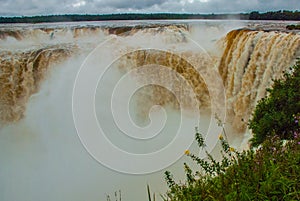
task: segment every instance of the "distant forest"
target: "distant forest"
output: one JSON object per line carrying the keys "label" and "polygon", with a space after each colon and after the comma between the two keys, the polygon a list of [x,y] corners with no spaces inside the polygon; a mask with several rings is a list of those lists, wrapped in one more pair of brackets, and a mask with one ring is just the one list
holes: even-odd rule
{"label": "distant forest", "polygon": [[0,17],[0,23],[31,23],[54,22],[62,22],[85,21],[98,21],[121,20],[161,20],[184,19],[230,19],[253,20],[289,20],[300,21],[300,11],[288,11],[284,10],[282,11],[275,11],[263,13],[260,13],[256,11],[250,13],[230,14],[186,14],[164,13],[151,13],[139,14],[135,13],[113,14],[92,15],[88,14],[84,15],[80,14],[52,15],[42,16],[33,16],[11,17]]}

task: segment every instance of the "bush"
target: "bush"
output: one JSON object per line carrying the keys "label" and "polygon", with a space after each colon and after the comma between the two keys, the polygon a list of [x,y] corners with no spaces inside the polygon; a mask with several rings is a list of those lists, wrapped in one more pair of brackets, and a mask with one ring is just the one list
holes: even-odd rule
{"label": "bush", "polygon": [[292,25],[288,25],[287,24],[286,29],[291,30],[300,30],[300,24],[294,25],[293,23]]}
{"label": "bush", "polygon": [[256,146],[260,144],[265,140],[267,136],[271,137],[277,134],[282,139],[292,139],[294,131],[299,131],[299,125],[295,117],[300,113],[300,61],[299,59],[295,66],[291,67],[288,71],[284,73],[283,79],[274,80],[273,88],[267,89],[268,96],[259,101],[255,109],[252,117],[249,122],[249,127],[253,133],[253,138],[251,141],[253,146]]}
{"label": "bush", "polygon": [[[219,162],[215,160],[208,153],[208,160],[198,158],[197,156],[186,151],[186,154],[194,160],[200,166],[200,170],[194,173],[186,163],[184,165],[186,176],[186,181],[183,183],[176,183],[173,178],[171,172],[165,172],[165,176],[169,189],[166,195],[163,197],[165,201],[182,201],[213,200],[217,201],[222,200],[226,201],[275,200],[300,200],[300,134],[295,132],[294,139],[284,144],[277,135],[266,140],[259,149],[239,152],[230,147],[226,140],[220,135],[223,159]],[[205,148],[204,144],[199,143],[199,133],[196,133],[196,139],[201,148]]]}

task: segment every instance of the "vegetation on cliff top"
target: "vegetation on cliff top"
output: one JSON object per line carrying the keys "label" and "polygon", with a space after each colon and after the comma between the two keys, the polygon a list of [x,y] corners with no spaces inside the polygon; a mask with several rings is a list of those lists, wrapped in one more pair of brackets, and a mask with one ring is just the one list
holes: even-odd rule
{"label": "vegetation on cliff top", "polygon": [[295,24],[297,25],[292,24],[290,25],[288,25],[287,24],[286,29],[291,30],[300,30],[300,24]]}

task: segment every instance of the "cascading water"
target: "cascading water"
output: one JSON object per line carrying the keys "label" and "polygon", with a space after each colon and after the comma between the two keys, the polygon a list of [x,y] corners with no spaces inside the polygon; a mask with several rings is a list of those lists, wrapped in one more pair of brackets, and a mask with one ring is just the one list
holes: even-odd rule
{"label": "cascading water", "polygon": [[33,94],[38,92],[41,81],[44,80],[45,75],[49,68],[62,61],[67,59],[76,49],[76,47],[60,46],[47,46],[49,47],[19,52],[3,51],[0,56],[1,70],[0,78],[1,82],[0,93],[1,91],[0,102],[0,112],[1,114],[0,119],[3,123],[16,122],[22,118],[29,98]]}
{"label": "cascading water", "polygon": [[[73,24],[34,25],[30,28],[22,26],[13,27],[3,26],[0,31],[0,151],[1,164],[0,171],[0,200],[106,200],[106,195],[120,189],[122,193],[122,200],[146,200],[146,188],[147,182],[157,194],[165,192],[166,186],[163,180],[163,171],[166,167],[177,175],[182,175],[182,164],[185,158],[174,163],[183,153],[185,147],[180,144],[189,145],[195,126],[199,126],[200,131],[206,134],[207,139],[213,139],[210,145],[212,149],[215,144],[214,140],[220,131],[216,124],[214,117],[215,113],[224,120],[228,129],[234,133],[230,138],[236,147],[240,147],[246,131],[246,124],[258,100],[266,95],[265,88],[271,86],[273,79],[281,76],[281,72],[289,67],[300,54],[300,35],[296,33],[242,29],[228,31],[241,26],[231,22],[210,22],[204,21],[185,25],[163,23],[152,25],[135,24],[131,25],[113,24],[80,26]],[[157,158],[146,160],[146,168],[137,161],[131,162],[117,152],[95,144],[95,148],[79,134],[80,140],[77,135],[81,128],[76,121],[81,120],[87,127],[86,133],[93,133],[92,121],[87,114],[88,108],[76,108],[94,103],[95,115],[98,123],[106,134],[108,141],[127,152],[138,154],[161,152]],[[119,114],[123,106],[127,107],[133,122],[139,125],[124,137],[122,131],[128,129],[121,122],[119,128],[114,125],[114,119],[127,120],[126,112]],[[122,99],[133,86],[159,82],[162,86],[152,84],[140,88],[133,93],[130,101]],[[159,131],[162,121],[166,125],[161,131],[163,135],[151,136],[151,130]],[[97,86],[91,92],[96,97],[89,102],[87,94],[93,84]],[[185,132],[182,136],[173,134],[181,127]],[[195,111],[199,111],[200,124],[195,117]],[[89,154],[96,159],[107,156],[104,161],[94,160]],[[126,75],[130,76],[128,82],[122,82]],[[180,143],[172,148],[171,144],[175,144],[178,137]],[[158,170],[163,169],[155,173],[151,173],[151,168]],[[92,153],[98,150],[103,151],[99,155]],[[132,175],[134,169],[136,174],[149,173],[145,175]],[[122,86],[119,90],[115,89],[118,84]],[[176,160],[171,157],[179,153]],[[163,152],[164,147],[171,152]],[[102,69],[107,69],[102,75]],[[111,108],[114,103],[117,108]],[[80,76],[86,75],[85,80]],[[158,109],[152,105],[159,105]],[[115,96],[115,101],[110,102]],[[179,113],[180,109],[185,112]]]}
{"label": "cascading water", "polygon": [[[300,45],[300,39],[299,34],[289,33],[242,30],[235,30],[228,33],[225,39],[225,49],[220,61],[219,71],[223,79],[226,90],[227,100],[229,111],[233,117],[233,123],[239,131],[243,132],[247,125],[248,120],[257,102],[266,95],[266,88],[270,87],[273,79],[277,79],[282,76],[282,72],[294,64],[296,58],[299,57]],[[245,119],[242,123],[241,119]]]}

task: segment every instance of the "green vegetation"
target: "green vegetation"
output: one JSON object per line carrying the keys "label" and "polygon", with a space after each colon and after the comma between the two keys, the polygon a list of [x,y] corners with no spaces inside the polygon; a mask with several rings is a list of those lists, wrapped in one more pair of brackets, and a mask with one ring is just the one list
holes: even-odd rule
{"label": "green vegetation", "polygon": [[[121,190],[117,191],[119,192],[115,191],[114,195],[114,199],[113,200],[118,201],[122,201]],[[111,199],[110,195],[107,195],[106,199],[107,201],[111,201],[113,199]]]}
{"label": "green vegetation", "polygon": [[180,19],[230,19],[253,20],[300,20],[300,11],[276,11],[274,12],[261,13],[257,12],[246,13],[232,14],[209,14],[173,13],[128,13],[95,15],[85,14],[87,15],[79,14],[58,15],[38,16],[32,16],[10,17],[0,17],[0,23],[31,23],[54,22],[61,22],[84,21],[97,21],[120,20],[159,20],[168,19],[170,20],[175,19],[179,20]]}
{"label": "green vegetation", "polygon": [[[300,200],[300,108],[300,60],[289,71],[284,73],[283,79],[274,81],[273,89],[268,89],[269,95],[260,101],[255,109],[253,117],[250,122],[250,127],[254,133],[254,137],[251,142],[255,145],[261,145],[256,149],[252,148],[246,151],[240,152],[231,147],[223,136],[227,136],[223,128],[223,135],[219,136],[222,159],[218,160],[214,159],[211,155],[206,152],[208,158],[204,159],[190,153],[188,150],[184,153],[199,165],[199,170],[195,172],[184,162],[184,168],[186,175],[186,182],[176,183],[172,174],[168,171],[165,172],[165,177],[169,190],[163,197],[165,201],[228,201],[237,201],[268,200],[281,201]],[[195,138],[201,150],[206,151],[203,137],[197,130]]]}
{"label": "green vegetation", "polygon": [[283,79],[274,80],[273,88],[267,89],[268,96],[259,101],[255,109],[252,119],[250,119],[249,128],[252,129],[253,134],[252,145],[256,146],[263,142],[268,136],[271,137],[277,135],[282,139],[292,139],[295,132],[299,132],[299,126],[300,102],[300,59],[294,66],[284,73]]}
{"label": "green vegetation", "polygon": [[293,25],[288,25],[287,24],[286,29],[291,30],[300,30],[300,24],[295,25],[291,24]]}
{"label": "green vegetation", "polygon": [[300,12],[296,10],[296,11],[292,12],[294,11],[282,10],[284,11],[272,11],[264,13],[260,13],[256,11],[250,13],[249,18],[251,20],[293,20],[298,21],[300,18]]}
{"label": "green vegetation", "polygon": [[121,14],[114,14],[92,15],[81,15],[77,14],[65,15],[60,15],[38,16],[34,16],[12,17],[0,17],[0,23],[30,23],[53,22],[62,22],[83,21],[98,21],[121,20],[149,20],[178,19],[176,20],[183,19],[238,19],[248,19],[248,14],[229,14],[231,15],[223,14],[187,14],[165,13],[125,13]]}
{"label": "green vegetation", "polygon": [[[253,149],[247,151],[239,152],[230,147],[226,140],[220,136],[220,141],[222,148],[221,152],[223,156],[222,161],[216,161],[211,155],[207,154],[208,158],[207,160],[202,159],[197,156],[186,151],[186,154],[196,162],[200,167],[199,171],[194,173],[189,166],[185,163],[184,168],[186,175],[186,183],[176,183],[173,178],[170,172],[165,172],[165,176],[169,189],[164,198],[165,201],[208,201],[212,200],[217,201],[223,200],[234,201],[269,200],[300,200],[300,135],[298,132],[294,139],[284,144],[278,136],[267,139],[258,150],[254,151]],[[200,143],[199,139],[203,139],[201,135],[197,132],[196,138],[200,148],[205,149],[205,145]]]}

